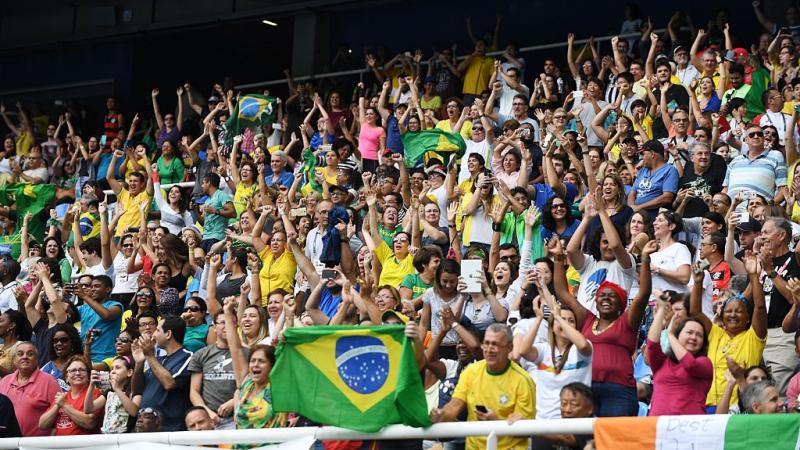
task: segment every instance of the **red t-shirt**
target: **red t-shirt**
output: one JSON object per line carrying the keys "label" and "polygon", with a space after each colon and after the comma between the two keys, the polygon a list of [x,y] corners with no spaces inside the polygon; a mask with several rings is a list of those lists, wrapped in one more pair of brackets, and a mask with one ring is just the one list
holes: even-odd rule
{"label": "red t-shirt", "polygon": [[[97,423],[95,428],[90,431],[79,426],[62,410],[59,411],[55,424],[55,435],[75,435],[98,434],[102,423],[102,417],[104,414],[104,408],[99,408],[92,413],[98,417]],[[74,399],[69,391],[66,394],[65,403],[80,411],[84,411],[84,401],[89,388],[87,387]],[[93,389],[92,398],[95,399],[101,396],[101,392],[97,389]]]}
{"label": "red t-shirt", "polygon": [[732,274],[729,264],[724,260],[712,268],[708,270],[712,281],[713,290],[712,297],[712,302],[716,303],[718,299],[718,296],[721,290],[729,288]]}
{"label": "red t-shirt", "polygon": [[581,331],[586,338],[593,344],[592,369],[592,382],[609,382],[631,387],[635,387],[635,381],[633,375],[633,367],[632,356],[636,349],[636,340],[637,334],[635,330],[631,329],[628,323],[628,311],[627,308],[618,319],[601,333],[597,334],[593,333],[593,326],[597,319],[595,315],[589,313]]}

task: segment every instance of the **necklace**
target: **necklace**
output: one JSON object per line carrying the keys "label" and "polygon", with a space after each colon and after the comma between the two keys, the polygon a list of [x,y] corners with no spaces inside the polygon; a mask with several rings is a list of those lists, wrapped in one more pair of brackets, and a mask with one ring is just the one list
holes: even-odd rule
{"label": "necklace", "polygon": [[613,326],[617,319],[615,319],[609,323],[606,327],[601,330],[599,328],[600,319],[598,317],[593,324],[592,326],[592,330],[593,334],[598,335],[602,334],[603,333]]}

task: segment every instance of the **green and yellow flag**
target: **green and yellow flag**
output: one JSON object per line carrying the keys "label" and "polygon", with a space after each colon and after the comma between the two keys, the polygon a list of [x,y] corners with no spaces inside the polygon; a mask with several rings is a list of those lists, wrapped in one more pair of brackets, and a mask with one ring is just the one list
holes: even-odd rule
{"label": "green and yellow flag", "polygon": [[247,94],[239,98],[229,119],[225,124],[226,131],[226,145],[232,145],[234,136],[241,134],[246,128],[251,127],[274,123],[277,116],[277,108],[276,99],[273,97],[254,94]]}
{"label": "green and yellow flag", "polygon": [[[316,176],[317,157],[314,153],[311,147],[308,147],[303,150],[302,156],[304,161],[301,171],[306,175],[306,180],[311,189],[320,193],[323,193],[323,188],[316,179],[315,174]],[[306,192],[303,193],[310,193],[310,191]]]}
{"label": "green and yellow flag", "polygon": [[416,427],[424,427],[430,425],[424,391],[411,340],[405,337],[403,325],[365,327],[353,326],[322,326],[288,329],[285,333],[285,342],[280,344],[275,365],[270,376],[275,411],[298,413],[316,422],[367,432],[375,432],[387,425],[400,423]]}
{"label": "green and yellow flag", "polygon": [[[45,221],[48,215],[40,213],[50,206],[55,195],[56,185],[48,184],[33,185],[29,183],[8,183],[0,189],[0,204],[7,206],[16,204],[17,214],[16,232],[20,232],[25,214],[30,212],[33,216],[28,229],[31,240],[43,241],[45,226]],[[20,247],[18,242],[10,242],[8,237],[4,243],[12,243],[12,254],[16,259],[19,255]]]}
{"label": "green and yellow flag", "polygon": [[407,167],[414,167],[420,158],[428,152],[433,152],[440,155],[445,164],[450,155],[454,153],[459,156],[465,152],[466,144],[462,136],[458,133],[449,132],[436,128],[414,132],[408,132],[402,135],[402,141],[405,149],[404,154],[405,163]]}

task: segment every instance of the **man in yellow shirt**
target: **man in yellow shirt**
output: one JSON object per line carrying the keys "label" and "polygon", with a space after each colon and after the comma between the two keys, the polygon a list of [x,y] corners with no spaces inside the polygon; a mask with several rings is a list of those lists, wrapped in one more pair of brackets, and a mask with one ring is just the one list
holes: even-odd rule
{"label": "man in yellow shirt", "polygon": [[[482,345],[484,360],[469,365],[461,374],[451,400],[442,409],[436,408],[431,411],[431,419],[434,423],[456,420],[463,410],[467,409],[468,421],[531,419],[535,417],[535,384],[527,372],[508,358],[512,348],[512,333],[509,327],[503,324],[494,323],[487,328]],[[528,448],[528,438],[524,436],[506,436],[498,438],[497,449],[522,450]],[[467,437],[466,450],[486,449],[486,437]]]}
{"label": "man in yellow shirt", "polygon": [[[127,182],[128,186],[127,189],[117,180],[115,179],[114,172],[118,159],[124,157],[125,154],[123,150],[116,150],[113,155],[106,174],[106,179],[117,198],[117,208],[121,208],[124,211],[118,222],[114,233],[115,239],[119,238],[131,227],[141,227],[147,225],[141,223],[140,208],[149,206],[153,198],[154,191],[152,179],[139,172],[132,172],[128,175]],[[149,161],[145,157],[145,167],[150,167]]]}
{"label": "man in yellow shirt", "polygon": [[258,253],[263,265],[259,274],[260,278],[262,297],[262,304],[266,307],[268,296],[274,290],[280,288],[288,292],[293,292],[294,288],[294,283],[297,266],[293,253],[287,249],[287,238],[285,232],[275,232],[272,236],[269,245],[262,248]]}
{"label": "man in yellow shirt", "polygon": [[471,104],[475,97],[479,96],[488,86],[494,71],[494,59],[486,56],[486,43],[481,39],[475,40],[475,48],[472,54],[458,65],[457,71],[464,74],[463,88],[464,100],[466,104]]}

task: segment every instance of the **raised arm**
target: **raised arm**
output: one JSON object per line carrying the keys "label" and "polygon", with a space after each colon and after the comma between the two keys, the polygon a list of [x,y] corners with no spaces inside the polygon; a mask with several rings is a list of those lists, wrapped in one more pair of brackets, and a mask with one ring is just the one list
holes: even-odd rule
{"label": "raised arm", "polygon": [[154,88],[151,92],[152,103],[153,107],[154,114],[158,128],[162,129],[164,126],[163,116],[161,114],[157,99],[159,92],[158,88]]}

